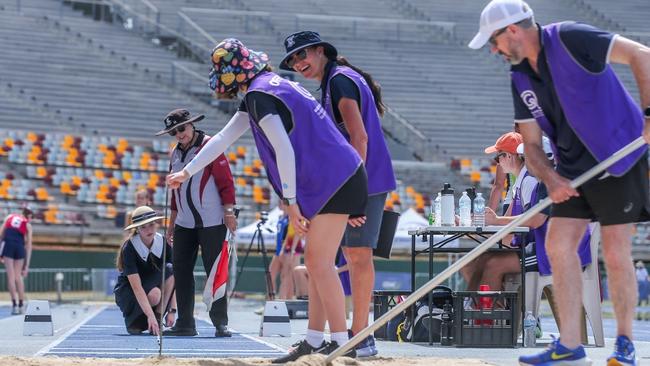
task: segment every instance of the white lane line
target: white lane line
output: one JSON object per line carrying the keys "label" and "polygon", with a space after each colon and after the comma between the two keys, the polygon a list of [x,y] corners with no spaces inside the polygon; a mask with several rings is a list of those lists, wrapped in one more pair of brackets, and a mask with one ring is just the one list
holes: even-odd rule
{"label": "white lane line", "polygon": [[86,323],[92,319],[105,309],[108,305],[105,305],[98,308],[85,319],[75,326],[69,330],[58,339],[48,345],[47,345],[37,352],[34,356],[41,356],[48,352],[53,348],[62,342]]}
{"label": "white lane line", "polygon": [[[67,351],[78,350],[87,351],[91,353],[98,352],[121,351],[137,351],[141,352],[148,351],[158,351],[158,348],[139,348],[135,350],[131,348],[107,348],[93,347],[89,348],[77,347],[57,347],[55,352],[63,351]],[[204,353],[204,352],[215,353],[229,353],[233,352],[240,353],[244,352],[247,353],[275,353],[268,350],[253,350],[231,349],[221,349],[217,350],[213,349],[180,348],[174,348],[169,351],[189,352]]]}
{"label": "white lane line", "polygon": [[[47,354],[50,355],[85,355],[82,357],[101,356],[130,356],[141,355],[148,356],[157,354],[157,350],[150,352],[110,352],[62,352],[56,351]],[[193,356],[197,357],[230,355],[241,356],[260,357],[264,355],[272,356],[276,356],[279,354],[271,352],[266,353],[252,354],[244,352],[205,352],[201,353],[173,352],[165,352],[166,355],[181,356]]]}
{"label": "white lane line", "polygon": [[[288,350],[281,347],[272,343],[268,342],[253,336],[238,332],[237,330],[229,326],[228,327],[228,328],[245,338],[249,339],[257,343],[260,343],[278,351],[285,353],[288,351]],[[200,320],[202,320],[210,324],[211,324],[211,320],[207,317],[200,315],[196,315],[195,317]]]}

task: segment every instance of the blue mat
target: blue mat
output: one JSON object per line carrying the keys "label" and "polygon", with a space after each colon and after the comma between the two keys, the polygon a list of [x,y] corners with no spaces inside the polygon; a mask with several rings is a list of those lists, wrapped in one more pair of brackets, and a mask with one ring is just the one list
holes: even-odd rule
{"label": "blue mat", "polygon": [[[142,357],[157,356],[159,347],[156,337],[148,335],[129,335],[126,331],[121,313],[116,307],[109,307],[102,311],[44,354],[65,357],[135,358]],[[234,357],[256,357],[273,358],[283,355],[282,351],[257,340],[234,333],[231,338],[214,338],[214,326],[203,321],[197,320],[197,329],[200,335],[193,337],[164,337],[163,342],[163,355],[177,357],[225,358]]]}

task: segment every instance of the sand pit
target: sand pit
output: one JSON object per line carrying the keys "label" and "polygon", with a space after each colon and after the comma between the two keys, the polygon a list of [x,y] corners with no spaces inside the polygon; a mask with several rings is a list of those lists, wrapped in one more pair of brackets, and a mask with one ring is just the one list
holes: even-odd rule
{"label": "sand pit", "polygon": [[[169,357],[155,358],[114,359],[100,358],[72,358],[50,357],[24,357],[0,356],[0,365],[15,366],[137,366],[248,366],[271,365],[270,359],[249,358],[243,359],[182,359]],[[404,365],[417,366],[443,365],[448,366],[478,366],[491,364],[475,359],[451,359],[427,357],[417,358],[397,358],[383,357],[373,358],[361,361],[343,357],[336,360],[332,365],[337,366],[400,366]],[[297,361],[285,365],[291,366],[324,366],[324,356],[317,355],[302,358]]]}

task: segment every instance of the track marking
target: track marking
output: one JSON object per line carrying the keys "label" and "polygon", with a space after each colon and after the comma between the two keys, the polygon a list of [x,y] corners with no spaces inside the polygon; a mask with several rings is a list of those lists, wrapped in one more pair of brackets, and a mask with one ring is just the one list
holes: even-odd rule
{"label": "track marking", "polygon": [[65,333],[58,339],[48,345],[47,345],[37,352],[34,356],[42,356],[46,353],[48,353],[51,349],[55,347],[62,342],[68,337],[79,329],[79,328],[92,319],[105,309],[107,308],[107,304],[103,306],[101,306],[92,313],[85,319],[75,326],[73,327]]}

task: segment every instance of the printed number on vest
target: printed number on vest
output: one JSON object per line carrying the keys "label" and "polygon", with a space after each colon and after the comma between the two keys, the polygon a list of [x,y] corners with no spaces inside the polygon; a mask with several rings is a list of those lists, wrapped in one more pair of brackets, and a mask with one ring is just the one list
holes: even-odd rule
{"label": "printed number on vest", "polygon": [[10,224],[12,228],[18,229],[20,228],[22,221],[23,220],[19,217],[12,217]]}

